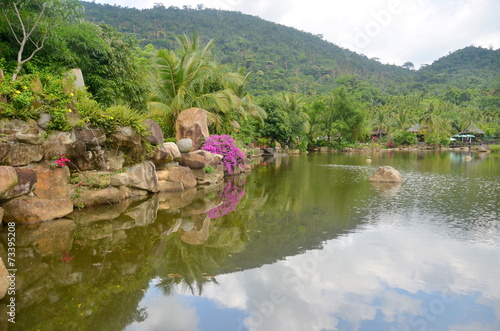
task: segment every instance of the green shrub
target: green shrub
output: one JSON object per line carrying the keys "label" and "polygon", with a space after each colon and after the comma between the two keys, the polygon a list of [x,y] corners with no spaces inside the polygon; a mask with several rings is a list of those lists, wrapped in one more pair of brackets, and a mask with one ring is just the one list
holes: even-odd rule
{"label": "green shrub", "polygon": [[36,119],[40,116],[34,106],[36,100],[39,99],[35,93],[30,87],[31,82],[33,78],[32,76],[24,76],[13,82],[10,79],[7,75],[4,80],[0,82],[0,98],[5,102],[0,102],[0,117],[14,118],[23,120],[32,119]]}
{"label": "green shrub", "polygon": [[108,108],[104,116],[109,118],[114,121],[117,126],[128,126],[135,130],[142,138],[148,134],[145,124],[146,119],[144,115],[126,105],[116,105]]}
{"label": "green shrub", "polygon": [[75,107],[79,114],[81,118],[80,123],[81,126],[90,126],[99,127],[103,129],[107,134],[111,133],[115,130],[115,126],[114,118],[105,114],[104,113],[100,105],[97,101],[93,100],[86,96],[81,96],[78,101]]}
{"label": "green shrub", "polygon": [[489,145],[490,151],[493,152],[500,152],[500,145]]}
{"label": "green shrub", "polygon": [[439,145],[440,146],[445,146],[445,147],[449,146],[450,142],[448,134],[442,134],[438,132],[429,132],[425,134],[424,139],[424,140],[428,145],[435,146]]}
{"label": "green shrub", "polygon": [[414,133],[406,131],[407,130],[402,130],[397,132],[393,140],[395,145],[397,146],[406,145],[414,145],[418,142],[417,138]]}

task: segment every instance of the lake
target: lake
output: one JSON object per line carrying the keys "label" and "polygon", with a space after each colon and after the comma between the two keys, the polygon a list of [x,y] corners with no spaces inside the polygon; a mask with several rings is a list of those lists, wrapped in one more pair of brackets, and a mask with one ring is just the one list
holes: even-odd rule
{"label": "lake", "polygon": [[[500,330],[500,155],[445,152],[381,152],[371,154],[371,162],[367,163],[367,154],[328,153],[270,158],[255,164],[250,175],[230,178],[221,186],[175,194],[159,194],[110,206],[103,206],[75,212],[71,218],[16,228],[16,324],[9,324],[9,330],[390,330]],[[401,184],[374,184],[367,180],[379,167],[388,165],[397,168],[405,181]],[[5,247],[7,238],[5,226],[0,237]],[[4,298],[0,311],[8,310]]]}

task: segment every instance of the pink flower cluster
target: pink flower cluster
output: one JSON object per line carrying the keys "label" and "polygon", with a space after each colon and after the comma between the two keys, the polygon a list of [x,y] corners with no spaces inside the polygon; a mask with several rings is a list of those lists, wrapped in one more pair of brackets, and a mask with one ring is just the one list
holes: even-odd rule
{"label": "pink flower cluster", "polygon": [[209,218],[216,218],[227,214],[235,210],[241,199],[245,193],[244,189],[245,181],[240,182],[242,183],[236,184],[233,180],[229,180],[223,190],[219,192],[219,195],[223,200],[222,204],[206,212],[206,216]]}
{"label": "pink flower cluster", "polygon": [[69,162],[70,162],[70,160],[66,158],[64,154],[60,154],[58,160],[57,158],[55,162],[57,166],[58,167],[62,167],[66,166],[66,163]]}
{"label": "pink flower cluster", "polygon": [[244,156],[240,149],[236,146],[233,138],[228,135],[212,135],[205,140],[202,150],[204,150],[213,153],[222,155],[223,157],[222,161],[226,169],[229,174],[234,174],[236,169],[240,166],[245,167],[244,162]]}

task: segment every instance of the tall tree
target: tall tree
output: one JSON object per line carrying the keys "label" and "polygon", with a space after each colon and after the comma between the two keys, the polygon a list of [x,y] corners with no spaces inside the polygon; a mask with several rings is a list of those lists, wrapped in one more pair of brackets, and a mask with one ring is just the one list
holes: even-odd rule
{"label": "tall tree", "polygon": [[12,75],[12,81],[16,80],[25,63],[31,60],[44,46],[53,29],[62,24],[66,24],[77,19],[81,16],[83,9],[78,0],[0,0],[0,5],[2,13],[8,25],[11,36],[18,45],[17,58],[17,65]]}
{"label": "tall tree", "polygon": [[290,130],[291,130],[289,139],[296,147],[301,148],[305,148],[304,143],[306,141],[307,133],[309,133],[310,129],[309,117],[303,100],[299,95],[295,94],[290,94],[286,93],[282,95],[283,101],[283,110],[286,112],[289,119],[290,126]]}
{"label": "tall tree", "polygon": [[363,139],[365,135],[364,128],[365,130],[365,112],[361,109],[356,100],[355,100],[348,95],[345,88],[342,86],[333,91],[333,102],[332,104],[334,111],[333,115],[335,120],[332,126],[333,131],[339,136],[341,141],[354,142],[359,141]]}
{"label": "tall tree", "polygon": [[260,132],[261,136],[268,138],[272,141],[276,140],[277,141],[283,144],[285,144],[289,141],[291,133],[291,128],[289,118],[286,113],[283,109],[283,100],[272,96],[266,96],[260,100],[259,104],[266,112],[268,116]]}
{"label": "tall tree", "polygon": [[153,95],[149,104],[149,109],[153,112],[161,112],[170,118],[172,125],[177,116],[182,110],[192,107],[199,107],[205,109],[208,113],[208,117],[217,130],[222,126],[222,115],[240,107],[241,103],[231,86],[242,85],[244,78],[237,74],[228,74],[225,67],[217,65],[211,56],[210,51],[213,41],[208,42],[203,48],[196,33],[191,38],[186,35],[178,36],[177,40],[181,48],[179,55],[170,50],[159,50],[157,60],[157,71],[159,78],[159,84],[153,87]]}
{"label": "tall tree", "polygon": [[451,130],[451,124],[447,118],[448,112],[450,108],[450,104],[436,100],[431,100],[424,103],[423,107],[423,111],[420,117],[419,122],[422,129],[428,133],[433,132],[441,134],[448,134]]}
{"label": "tall tree", "polygon": [[473,106],[469,106],[463,110],[460,114],[460,120],[459,127],[461,131],[473,131],[480,128],[482,125],[482,114],[481,110]]}

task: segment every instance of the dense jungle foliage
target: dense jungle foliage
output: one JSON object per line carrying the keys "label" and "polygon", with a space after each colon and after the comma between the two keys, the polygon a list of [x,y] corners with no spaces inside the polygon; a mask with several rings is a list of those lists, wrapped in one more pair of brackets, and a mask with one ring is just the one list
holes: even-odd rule
{"label": "dense jungle foliage", "polygon": [[[416,143],[416,136],[406,129],[417,126],[421,138],[431,145],[449,145],[451,135],[461,132],[484,132],[485,136],[500,136],[500,51],[471,46],[458,50],[416,70],[410,61],[401,66],[387,65],[327,42],[322,37],[237,12],[208,9],[202,6],[177,8],[157,4],[151,9],[138,9],[69,0],[2,1],[2,19],[0,23],[0,65],[6,77],[1,85],[1,97],[9,102],[0,104],[0,116],[7,117],[35,118],[40,111],[33,106],[33,99],[42,98],[45,104],[60,105],[67,103],[64,96],[58,98],[37,95],[16,79],[18,72],[27,81],[29,76],[62,78],[68,68],[82,68],[87,88],[85,96],[73,102],[71,110],[87,112],[90,103],[109,120],[108,107],[121,105],[130,118],[130,112],[155,119],[169,136],[174,136],[173,124],[178,113],[184,109],[195,106],[207,109],[212,133],[229,134],[244,143],[256,142],[261,145],[285,144],[293,148],[305,149],[313,145],[328,146],[339,148],[373,140],[384,145]],[[54,124],[52,129],[67,129],[69,125],[59,116],[59,124]],[[36,28],[28,38],[20,22]],[[51,11],[42,12],[43,3],[51,3]],[[44,14],[37,27],[34,22],[40,13]],[[97,118],[86,125],[99,125]],[[40,83],[49,84],[45,77]],[[16,13],[15,4],[21,9]]]}

